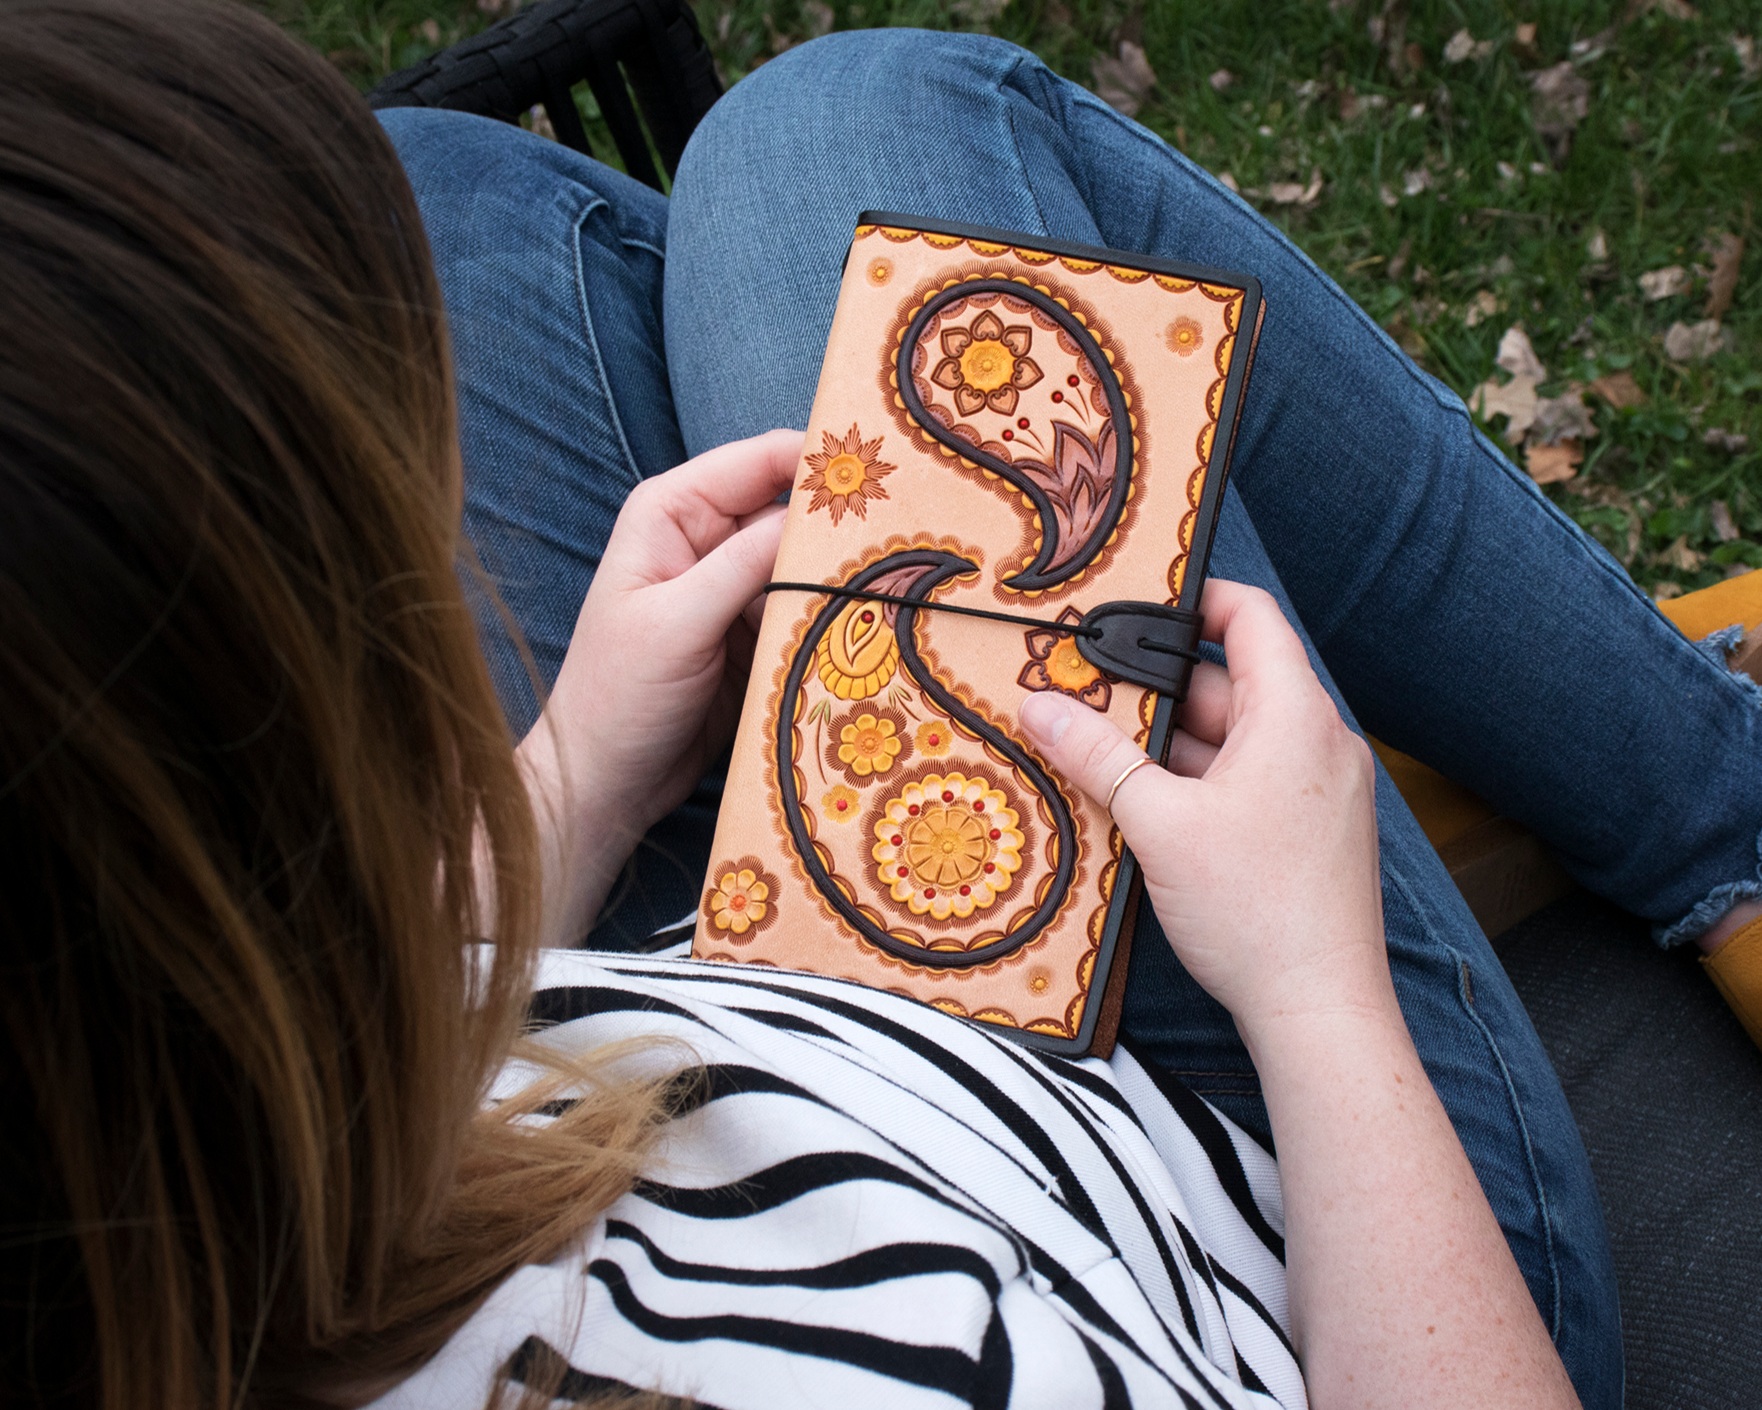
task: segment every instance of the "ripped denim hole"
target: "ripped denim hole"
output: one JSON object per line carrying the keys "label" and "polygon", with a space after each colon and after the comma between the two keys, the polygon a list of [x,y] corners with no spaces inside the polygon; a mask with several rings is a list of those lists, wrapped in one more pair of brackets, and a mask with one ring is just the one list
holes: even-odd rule
{"label": "ripped denim hole", "polygon": [[1758,866],[1755,878],[1725,883],[1714,888],[1681,919],[1667,926],[1654,927],[1654,938],[1661,948],[1671,948],[1695,941],[1714,927],[1731,910],[1740,903],[1762,897],[1762,832],[1757,841]]}

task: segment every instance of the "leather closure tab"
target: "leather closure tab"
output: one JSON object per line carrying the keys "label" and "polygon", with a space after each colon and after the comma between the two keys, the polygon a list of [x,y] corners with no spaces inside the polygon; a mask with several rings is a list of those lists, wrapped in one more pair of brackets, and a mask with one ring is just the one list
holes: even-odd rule
{"label": "leather closure tab", "polygon": [[1120,600],[1099,604],[1084,615],[1075,637],[1078,649],[1088,661],[1111,674],[1179,701],[1184,699],[1193,664],[1200,659],[1198,649],[1204,618],[1197,612],[1150,602]]}

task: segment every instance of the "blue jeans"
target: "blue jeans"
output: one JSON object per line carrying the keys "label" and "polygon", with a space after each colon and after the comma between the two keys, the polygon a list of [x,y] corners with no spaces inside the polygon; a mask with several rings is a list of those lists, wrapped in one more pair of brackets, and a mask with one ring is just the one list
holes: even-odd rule
{"label": "blue jeans", "polygon": [[[1476,431],[1460,399],[1414,364],[1278,231],[1183,156],[1014,47],[982,37],[890,31],[829,36],[773,59],[721,101],[691,142],[670,202],[604,167],[509,127],[460,115],[409,110],[384,114],[421,202],[455,336],[467,487],[466,530],[531,649],[531,669],[486,603],[485,642],[514,730],[526,729],[558,664],[617,509],[631,486],[692,453],[778,425],[805,425],[854,217],[870,207],[965,221],[1252,271],[1263,281],[1269,306],[1211,570],[1278,596],[1347,719],[1455,777],[1547,840],[1582,884],[1657,923],[1662,940],[1690,940],[1741,898],[1762,893],[1760,695],[1678,635],[1612,561]],[[1385,923],[1394,978],[1412,1034],[1586,1407],[1619,1406],[1623,1370],[1615,1286],[1603,1218],[1581,1142],[1552,1069],[1498,961],[1396,790],[1378,775]],[[1133,950],[1124,1024],[1129,1037],[1249,1129],[1267,1131],[1255,1076],[1228,1016],[1183,973],[1147,910]],[[714,780],[650,837],[593,943],[623,945],[695,908],[718,797]]]}

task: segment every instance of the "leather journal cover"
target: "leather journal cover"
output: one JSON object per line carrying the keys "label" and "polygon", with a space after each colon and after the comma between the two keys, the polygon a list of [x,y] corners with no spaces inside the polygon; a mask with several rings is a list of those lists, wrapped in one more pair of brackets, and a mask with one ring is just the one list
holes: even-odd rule
{"label": "leather journal cover", "polygon": [[1197,601],[1262,306],[1254,278],[1003,232],[866,212],[852,242],[735,743],[694,939],[694,956],[813,971],[903,993],[1057,1053],[1110,1052],[1139,888],[1134,864],[1105,810],[1063,781],[1018,734],[1014,712],[1026,691],[1060,691],[1109,717],[1161,759],[1198,645]]}

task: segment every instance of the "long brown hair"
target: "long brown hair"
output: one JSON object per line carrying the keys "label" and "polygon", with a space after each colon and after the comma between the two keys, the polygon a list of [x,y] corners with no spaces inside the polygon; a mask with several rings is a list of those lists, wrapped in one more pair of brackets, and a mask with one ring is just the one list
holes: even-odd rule
{"label": "long brown hair", "polygon": [[[323,62],[248,10],[180,0],[13,0],[0,23],[0,857],[0,1018],[7,1047],[0,1108],[0,1379],[9,1400],[102,1407],[275,1405],[364,1398],[429,1355],[512,1267],[555,1251],[625,1187],[660,1107],[648,1090],[604,1085],[548,1131],[521,1129],[515,1105],[481,1112],[485,1083],[513,1042],[530,973],[538,902],[533,820],[456,577],[461,489],[444,318],[417,212],[393,150],[359,99]],[[495,963],[473,971],[471,941],[496,939]]]}

